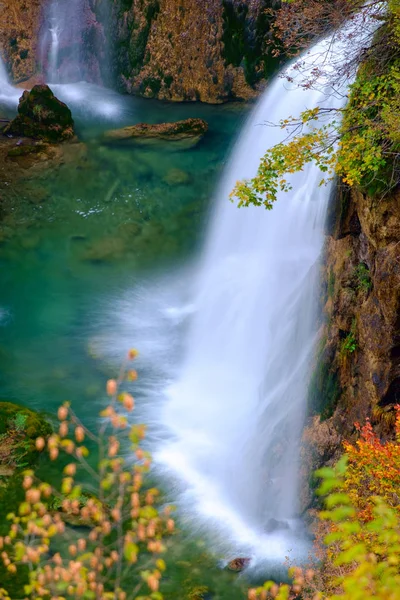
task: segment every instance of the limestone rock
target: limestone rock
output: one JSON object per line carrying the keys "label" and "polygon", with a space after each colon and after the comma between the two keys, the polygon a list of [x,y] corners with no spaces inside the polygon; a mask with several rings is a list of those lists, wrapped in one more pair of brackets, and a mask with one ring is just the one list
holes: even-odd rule
{"label": "limestone rock", "polygon": [[74,136],[74,124],[70,109],[62,102],[56,98],[50,88],[46,85],[35,85],[30,92],[25,91],[20,100],[18,108],[18,115],[4,128],[3,133],[7,135],[15,135],[34,138],[54,143],[72,139]]}
{"label": "limestone rock", "polygon": [[271,53],[268,41],[271,35],[271,21],[266,9],[278,6],[277,0],[138,0],[115,0],[108,26],[114,52],[117,82],[125,92],[172,101],[198,101],[210,103],[221,103],[231,99],[246,100],[256,95],[260,82],[267,80],[277,64]]}
{"label": "limestone rock", "polygon": [[44,4],[43,0],[2,0],[0,3],[0,48],[2,51],[2,57],[8,65],[11,77],[15,83],[27,80],[36,73],[39,42],[39,31],[41,22],[42,8]]}
{"label": "limestone rock", "polygon": [[197,143],[204,135],[208,129],[208,125],[204,120],[195,118],[191,118],[184,120],[170,123],[152,124],[141,123],[115,130],[107,131],[104,135],[105,140],[110,141],[135,140],[136,142],[161,140],[171,142],[178,142],[189,141],[191,145]]}
{"label": "limestone rock", "polygon": [[[398,189],[382,198],[373,198],[354,190],[342,190],[336,201],[336,215],[332,218],[326,241],[321,297],[326,319],[321,324],[319,349],[316,357],[309,393],[309,407],[311,415],[303,435],[302,456],[302,508],[306,509],[314,499],[309,484],[312,472],[323,465],[332,464],[341,452],[341,439],[353,440],[355,421],[362,423],[369,417],[379,435],[386,437],[393,435],[395,419],[394,405],[399,402],[400,378],[400,193]],[[345,344],[351,338],[354,346]]]}

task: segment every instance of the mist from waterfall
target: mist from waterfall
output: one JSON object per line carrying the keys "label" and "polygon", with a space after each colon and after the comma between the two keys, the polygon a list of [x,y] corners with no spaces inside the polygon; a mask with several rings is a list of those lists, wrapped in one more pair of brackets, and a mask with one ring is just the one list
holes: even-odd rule
{"label": "mist from waterfall", "polygon": [[[160,427],[167,427],[168,438],[161,443],[155,457],[167,480],[174,475],[181,513],[210,535],[217,546],[230,548],[233,556],[253,556],[256,561],[282,563],[290,548],[298,558],[307,551],[298,528],[299,440],[305,416],[307,391],[316,337],[318,301],[319,265],[327,207],[332,185],[318,186],[323,175],[315,165],[307,164],[302,172],[290,176],[292,191],[280,194],[272,211],[253,206],[239,209],[228,199],[236,181],[254,176],[265,150],[287,138],[287,131],[266,125],[265,121],[276,124],[291,115],[298,116],[305,108],[343,108],[350,79],[342,78],[334,84],[336,75],[349,56],[347,35],[353,22],[344,33],[319,42],[299,61],[301,74],[293,64],[284,77],[278,76],[263,94],[240,136],[216,194],[216,204],[205,249],[201,260],[194,297],[195,312],[190,325],[180,376],[169,388],[160,415]],[[329,77],[321,76],[309,90],[297,86],[295,80],[310,76],[320,67],[325,70],[330,69]],[[365,29],[351,48],[359,48],[370,41],[371,30]]]}

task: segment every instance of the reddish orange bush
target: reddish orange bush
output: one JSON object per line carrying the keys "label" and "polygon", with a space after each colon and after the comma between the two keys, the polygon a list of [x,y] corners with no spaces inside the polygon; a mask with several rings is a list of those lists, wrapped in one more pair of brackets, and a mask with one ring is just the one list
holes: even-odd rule
{"label": "reddish orange bush", "polygon": [[392,441],[382,442],[375,433],[369,420],[361,427],[357,422],[356,426],[360,434],[360,438],[355,445],[345,442],[344,447],[349,460],[346,474],[344,490],[348,495],[357,511],[361,521],[368,522],[372,519],[373,504],[371,500],[372,496],[379,496],[390,506],[394,508],[400,513],[400,404],[395,407],[396,413],[396,439]]}

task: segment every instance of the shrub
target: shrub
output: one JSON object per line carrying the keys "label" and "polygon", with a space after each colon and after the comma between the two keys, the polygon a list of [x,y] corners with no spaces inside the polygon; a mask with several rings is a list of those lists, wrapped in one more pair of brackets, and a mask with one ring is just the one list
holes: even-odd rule
{"label": "shrub", "polygon": [[[51,460],[61,461],[61,455],[68,459],[63,463],[61,486],[57,487],[38,480],[33,470],[24,471],[22,483],[25,493],[24,501],[8,517],[11,523],[8,535],[0,538],[1,559],[9,575],[19,582],[25,577],[24,595],[30,600],[49,599],[67,600],[73,598],[112,600],[163,600],[158,585],[166,565],[161,555],[165,550],[164,537],[175,529],[168,505],[162,512],[157,507],[158,489],[145,487],[144,478],[150,467],[151,457],[141,446],[145,433],[145,427],[141,425],[128,426],[128,416],[134,408],[134,397],[125,389],[127,381],[133,382],[138,375],[126,363],[118,379],[107,381],[108,406],[100,413],[101,424],[97,432],[93,433],[83,425],[67,403],[58,409],[59,429],[47,439],[38,436],[36,443],[37,451],[47,451]],[[123,445],[129,439],[134,451],[135,461],[131,465],[123,456]],[[98,449],[97,465],[93,466],[89,460],[89,444]],[[85,493],[79,479],[89,474],[91,484],[90,491]],[[131,350],[128,358],[133,361],[137,351]],[[0,599],[9,598],[4,589],[0,594]],[[79,530],[69,527],[69,523],[79,526]]]}
{"label": "shrub", "polygon": [[356,424],[360,437],[356,444],[344,443],[346,453],[334,468],[322,468],[315,474],[323,480],[318,493],[325,496],[325,509],[319,513],[320,523],[317,534],[317,542],[323,542],[324,548],[322,563],[317,570],[295,568],[290,571],[293,581],[292,585],[278,585],[271,582],[249,591],[248,600],[274,598],[281,600],[300,598],[307,600],[400,600],[400,499],[398,495],[400,487],[400,406],[396,406],[396,439],[383,443],[374,432],[369,421],[362,427]]}
{"label": "shrub", "polygon": [[[286,140],[269,149],[261,160],[257,174],[254,178],[238,183],[230,196],[237,199],[239,206],[264,205],[267,209],[271,209],[279,191],[288,191],[292,187],[286,176],[302,170],[310,162],[315,163],[322,173],[320,184],[324,184],[336,175],[345,183],[351,186],[358,186],[372,195],[384,193],[394,188],[397,184],[399,176],[400,108],[400,0],[389,0],[384,11],[382,2],[338,0],[327,2],[315,0],[294,0],[284,4],[278,15],[277,24],[281,27],[280,34],[287,52],[293,46],[298,49],[309,43],[310,38],[317,37],[338,26],[358,9],[382,24],[373,39],[365,31],[365,18],[361,18],[348,33],[338,33],[343,37],[347,36],[349,44],[349,55],[338,71],[335,54],[331,57],[327,49],[325,60],[321,67],[301,76],[302,60],[297,65],[297,70],[300,74],[299,87],[312,88],[320,75],[326,75],[334,84],[341,76],[347,78],[358,68],[357,80],[350,86],[349,101],[345,109],[318,108],[304,110],[298,117],[289,116],[278,124],[289,133]],[[353,56],[351,38],[361,33],[364,37],[364,46],[360,54]],[[289,25],[295,17],[296,27]]]}

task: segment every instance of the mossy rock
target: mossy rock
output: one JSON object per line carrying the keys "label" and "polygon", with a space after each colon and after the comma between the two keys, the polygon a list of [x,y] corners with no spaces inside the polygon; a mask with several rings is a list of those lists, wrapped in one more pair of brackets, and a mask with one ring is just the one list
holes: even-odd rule
{"label": "mossy rock", "polygon": [[72,118],[71,112],[68,106],[55,97],[50,88],[46,85],[35,85],[30,92],[25,90],[20,99],[18,109],[18,115],[4,128],[3,133],[7,135],[14,135],[23,136],[55,143],[72,139],[74,136],[74,122]]}
{"label": "mossy rock", "polygon": [[38,453],[36,450],[35,442],[38,437],[46,437],[50,435],[52,431],[52,427],[42,415],[31,410],[13,403],[5,401],[0,401],[0,475],[8,476],[14,473],[14,471],[20,467],[30,466],[37,459]]}
{"label": "mossy rock", "polygon": [[325,337],[320,343],[317,353],[315,367],[311,376],[308,392],[308,414],[311,416],[319,413],[321,420],[328,419],[333,415],[342,392],[339,379],[337,368],[332,359],[331,353],[326,346],[327,341]]}
{"label": "mossy rock", "polygon": [[18,414],[26,416],[26,422],[25,433],[28,438],[35,440],[37,437],[50,435],[52,431],[52,427],[42,415],[32,410],[14,403],[6,401],[0,401],[0,435],[8,432],[10,425],[15,419]]}
{"label": "mossy rock", "polygon": [[189,591],[187,598],[189,600],[204,600],[204,599],[207,595],[209,591],[208,587],[204,586],[198,586]]}
{"label": "mossy rock", "polygon": [[38,154],[47,148],[44,144],[30,144],[28,145],[20,145],[10,149],[7,154],[8,157],[17,157]]}

